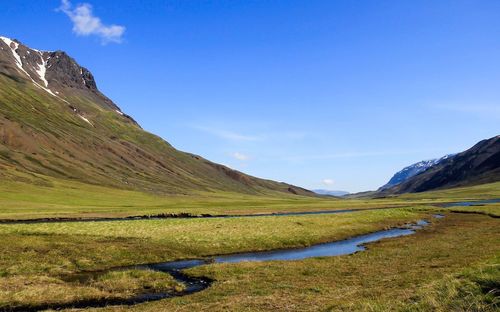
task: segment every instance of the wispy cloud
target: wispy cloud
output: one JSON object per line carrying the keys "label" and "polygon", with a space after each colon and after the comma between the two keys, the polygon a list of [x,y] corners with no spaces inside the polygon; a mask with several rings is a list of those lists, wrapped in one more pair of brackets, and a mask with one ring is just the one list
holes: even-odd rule
{"label": "wispy cloud", "polygon": [[190,128],[207,133],[225,140],[232,141],[244,142],[261,141],[270,141],[268,142],[277,141],[281,142],[286,141],[300,141],[304,140],[308,137],[314,136],[310,133],[302,131],[297,131],[282,129],[278,131],[273,130],[267,131],[254,132],[253,134],[241,133],[236,131],[219,128],[215,126],[209,126],[194,124],[187,124]]}
{"label": "wispy cloud", "polygon": [[251,158],[247,155],[239,152],[236,152],[232,154],[232,157],[238,160],[243,161],[249,160]]}
{"label": "wispy cloud", "polygon": [[248,135],[242,134],[236,132],[219,129],[201,126],[193,126],[193,128],[198,130],[218,137],[226,140],[237,141],[261,141],[263,138],[259,136]]}
{"label": "wispy cloud", "polygon": [[69,0],[61,0],[61,6],[57,9],[65,14],[70,18],[73,23],[73,32],[80,36],[86,36],[95,35],[101,38],[101,42],[104,44],[111,43],[122,43],[122,37],[126,29],[124,26],[116,25],[104,25],[99,17],[94,16],[92,7],[90,4],[86,3],[79,4],[74,8]]}

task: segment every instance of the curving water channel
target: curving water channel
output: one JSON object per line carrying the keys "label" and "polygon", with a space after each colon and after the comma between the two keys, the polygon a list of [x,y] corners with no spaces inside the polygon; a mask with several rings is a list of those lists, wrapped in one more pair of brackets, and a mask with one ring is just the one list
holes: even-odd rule
{"label": "curving water channel", "polygon": [[[247,261],[264,261],[279,260],[283,261],[298,260],[315,257],[328,257],[352,254],[366,249],[365,244],[385,239],[411,235],[429,224],[429,221],[421,220],[413,224],[409,224],[403,227],[384,230],[358,236],[352,238],[334,242],[313,245],[308,247],[301,248],[254,252],[249,252],[216,256],[199,259],[194,259],[121,267],[115,268],[105,271],[80,273],[62,278],[70,282],[84,282],[98,277],[111,271],[120,271],[133,269],[140,270],[151,270],[171,275],[176,281],[185,285],[185,291],[173,293],[147,293],[126,299],[86,300],[62,304],[49,304],[38,306],[21,306],[5,308],[0,308],[0,311],[41,311],[49,309],[59,310],[67,308],[91,308],[118,305],[131,305],[173,297],[183,296],[199,292],[209,287],[213,281],[205,277],[192,277],[182,271],[184,270],[214,263],[235,263]],[[442,218],[444,215],[434,215],[433,218]]]}

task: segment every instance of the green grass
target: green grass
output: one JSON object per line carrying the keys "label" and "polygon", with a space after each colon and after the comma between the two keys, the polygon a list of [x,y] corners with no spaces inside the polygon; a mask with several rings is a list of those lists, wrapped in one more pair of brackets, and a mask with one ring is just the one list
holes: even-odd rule
{"label": "green grass", "polygon": [[416,307],[411,310],[428,311],[498,311],[500,308],[500,255],[482,263],[478,264],[466,269],[459,273],[446,276],[442,279],[429,284],[417,293]]}
{"label": "green grass", "polygon": [[[310,211],[358,208],[397,207],[443,203],[450,201],[495,198],[500,198],[500,183],[488,184],[474,187],[406,195],[381,199],[346,199],[317,198],[288,195],[268,195],[256,196],[233,193],[216,192],[212,193],[204,192],[183,196],[179,195],[169,196],[112,188],[53,178],[45,176],[36,175],[25,183],[3,179],[0,183],[0,219],[24,219],[50,217],[109,217],[166,213],[221,214],[266,213],[285,211]],[[33,183],[33,179],[39,183]]]}
{"label": "green grass", "polygon": [[168,196],[163,196],[133,191],[121,190],[44,177],[51,185],[46,187],[27,183],[12,182],[4,181],[0,183],[0,218],[80,217],[121,216],[150,214],[187,212],[196,214],[209,213],[215,214],[240,213],[261,213],[281,211],[335,209],[342,209],[352,207],[384,207],[395,201],[380,200],[378,201],[360,200],[341,201],[334,199],[326,199],[298,196],[254,196],[231,193],[199,193],[195,195],[185,196],[176,195]]}
{"label": "green grass", "polygon": [[459,206],[451,208],[450,210],[455,212],[472,213],[478,213],[487,215],[493,217],[500,218],[500,204],[496,203],[494,204],[489,204],[482,206],[475,206],[461,207]]}
{"label": "green grass", "polygon": [[7,305],[13,306],[30,304],[31,305],[38,305],[56,302],[61,303],[71,302],[91,299],[128,298],[146,291],[159,292],[178,292],[184,290],[184,285],[178,283],[171,276],[159,272],[132,270],[117,272],[110,272],[89,281],[84,284],[80,283],[68,283],[63,281],[59,278],[41,274],[43,275],[30,276],[22,275],[2,277],[0,287],[0,307]]}
{"label": "green grass", "polygon": [[[499,220],[488,216],[499,216],[500,205],[441,208],[432,205],[451,201],[500,198],[500,183],[379,199],[352,199],[348,200],[275,195],[257,196],[218,192],[201,192],[184,196],[169,196],[111,188],[35,175],[23,182],[4,179],[0,183],[0,219],[55,217],[109,217],[163,213],[230,214],[330,210],[352,208],[397,208],[332,215],[214,219],[175,219],[105,222],[0,225],[0,235],[5,242],[0,250],[0,306],[62,302],[94,298],[122,298],[150,289],[178,292],[181,287],[167,275],[154,272],[113,272],[86,283],[67,282],[63,277],[76,272],[107,269],[112,267],[247,251],[297,247],[342,239],[410,222],[437,212],[447,213],[446,219],[433,220],[435,224],[414,236],[385,241],[369,245],[369,252],[343,257],[309,259],[303,261],[212,265],[195,269],[191,272],[217,279],[213,287],[195,295],[136,306],[133,311],[182,311],[205,310],[221,311],[298,310],[344,310],[385,311],[389,310],[434,311],[464,310],[468,303],[476,311],[492,309],[498,300],[484,289],[498,279],[498,262],[500,241]],[[458,210],[486,215],[449,213]]]}
{"label": "green grass", "polygon": [[[179,289],[166,275],[156,281],[153,273],[145,277],[117,272],[112,273],[99,280],[84,284],[65,282],[63,277],[74,272],[100,270],[113,267],[133,264],[163,261],[242,251],[304,246],[325,241],[336,240],[393,226],[418,219],[422,214],[403,210],[383,210],[362,212],[337,216],[272,217],[223,219],[209,219],[114,222],[53,224],[25,225],[0,225],[0,236],[8,243],[0,251],[0,305],[35,304],[47,301],[69,301],[77,299],[123,297],[146,288],[157,287]],[[49,289],[50,296],[43,297],[43,289]]]}
{"label": "green grass", "polygon": [[90,99],[68,91],[68,100],[94,122],[95,128],[82,121],[67,104],[37,89],[30,83],[17,82],[0,74],[0,124],[4,133],[0,151],[0,219],[24,219],[50,217],[90,218],[169,213],[218,214],[268,213],[272,212],[397,207],[401,209],[359,212],[339,215],[221,219],[165,220],[118,222],[15,225],[0,225],[0,234],[3,241],[0,251],[0,307],[99,298],[124,298],[148,290],[176,292],[182,288],[170,276],[156,272],[136,271],[110,272],[85,282],[69,281],[65,278],[76,272],[107,269],[111,267],[244,251],[296,247],[345,238],[409,222],[438,211],[469,212],[458,214],[450,213],[416,235],[371,244],[368,251],[349,256],[309,259],[301,261],[210,265],[191,270],[192,274],[208,276],[217,280],[213,287],[191,296],[140,305],[132,308],[111,308],[103,310],[164,311],[270,311],[344,310],[381,311],[477,311],[498,310],[498,292],[500,249],[500,229],[498,217],[500,205],[438,209],[431,205],[452,201],[500,198],[500,183],[375,199],[342,200],[296,196],[289,193],[287,185],[256,179],[219,168],[198,157],[178,151],[158,137],[145,132],[121,116]]}
{"label": "green grass", "polygon": [[0,225],[0,235],[17,235],[21,237],[44,236],[48,235],[56,237],[95,237],[128,241],[143,240],[168,247],[168,253],[164,255],[163,260],[173,260],[179,258],[191,258],[209,255],[251,250],[262,250],[306,246],[316,243],[337,240],[365,233],[419,219],[423,214],[402,209],[391,209],[393,210],[367,211],[337,215],[277,217],[239,218],[217,219],[172,219],[106,222],[25,224],[13,225]]}
{"label": "green grass", "polygon": [[[369,245],[369,251],[348,256],[317,258],[288,262],[278,261],[261,263],[217,264],[192,269],[191,273],[215,278],[217,282],[206,291],[187,297],[145,304],[126,311],[142,311],[303,311],[498,311],[498,299],[491,294],[491,287],[498,289],[500,244],[500,228],[498,220],[485,216],[450,214],[438,221],[432,227],[424,229],[415,235],[382,241]],[[124,311],[123,307],[103,310]]]}
{"label": "green grass", "polygon": [[[334,215],[216,219],[181,219],[18,225],[0,225],[0,235],[7,242],[0,251],[0,305],[69,301],[84,298],[116,298],[139,292],[146,288],[179,290],[178,286],[165,275],[113,272],[102,279],[84,283],[65,282],[62,277],[74,272],[91,271],[132,264],[149,263],[235,252],[296,247],[337,240],[410,222],[429,215],[440,209],[426,208],[389,209]],[[487,281],[497,279],[496,270],[484,275],[477,266],[488,261],[496,265],[500,251],[500,232],[499,220],[487,216],[447,213],[446,219],[433,219],[433,225],[413,236],[387,240],[370,245],[368,251],[350,256],[310,259],[299,261],[210,265],[194,269],[190,273],[211,277],[218,281],[210,288],[195,295],[140,305],[131,309],[135,311],[182,311],[211,310],[215,311],[304,310],[357,310],[376,311],[401,310],[410,305],[416,311],[427,311],[439,304],[435,310],[447,311],[447,307],[460,304],[462,289],[473,289],[474,305],[485,307],[493,304],[491,296],[480,291]],[[453,288],[447,289],[441,280],[454,281]],[[470,272],[462,276],[460,272]]]}

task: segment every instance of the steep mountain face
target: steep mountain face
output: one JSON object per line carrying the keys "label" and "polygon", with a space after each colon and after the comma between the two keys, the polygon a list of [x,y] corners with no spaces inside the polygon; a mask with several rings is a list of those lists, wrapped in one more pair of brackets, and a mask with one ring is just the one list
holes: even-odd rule
{"label": "steep mountain face", "polygon": [[461,186],[465,186],[500,181],[500,135],[489,139],[481,141],[468,150],[443,160],[424,171],[416,175],[397,185],[379,192],[383,194],[394,194],[412,192],[419,192]]}
{"label": "steep mountain face", "polygon": [[314,195],[307,190],[287,184],[256,178],[214,163],[195,155],[178,151],[162,139],[141,129],[133,119],[122,112],[120,108],[98,90],[95,80],[91,73],[62,51],[49,52],[32,49],[15,40],[0,36],[0,179],[17,180],[44,185],[48,183],[47,176],[65,179],[71,179],[93,184],[170,194],[187,194],[218,191],[257,194],[283,193],[293,195]]}
{"label": "steep mountain face", "polygon": [[410,178],[425,171],[431,167],[436,165],[449,158],[455,156],[451,154],[438,159],[427,160],[416,163],[411,165],[404,168],[400,171],[395,174],[388,182],[388,183],[383,186],[379,188],[379,191],[385,190],[395,186],[404,182]]}
{"label": "steep mountain face", "polygon": [[[60,51],[50,52],[42,51],[31,49],[17,41],[4,37],[0,37],[0,62],[3,64],[1,69],[3,73],[12,75],[11,77],[21,74],[22,78],[29,79],[38,88],[47,92],[57,98],[61,91],[88,91],[86,95],[91,95],[106,103],[112,108],[117,108],[112,102],[98,91],[95,81],[91,73],[86,69],[80,66],[64,52]],[[50,89],[48,85],[50,80]]]}

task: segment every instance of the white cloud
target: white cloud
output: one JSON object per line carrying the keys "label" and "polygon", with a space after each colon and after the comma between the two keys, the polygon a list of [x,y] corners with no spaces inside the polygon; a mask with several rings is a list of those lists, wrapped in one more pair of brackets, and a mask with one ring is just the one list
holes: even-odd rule
{"label": "white cloud", "polygon": [[335,183],[334,180],[330,179],[324,179],[322,182],[323,184],[327,186],[331,186]]}
{"label": "white cloud", "polygon": [[232,154],[233,157],[238,160],[243,161],[249,160],[249,156],[238,152],[236,152]]}
{"label": "white cloud", "polygon": [[61,0],[61,6],[57,9],[63,12],[70,18],[73,23],[73,32],[80,36],[84,36],[95,35],[101,38],[103,45],[111,42],[116,43],[122,43],[122,37],[125,31],[125,27],[118,25],[104,25],[99,17],[93,16],[92,6],[87,3],[79,4],[74,8],[69,0]]}

